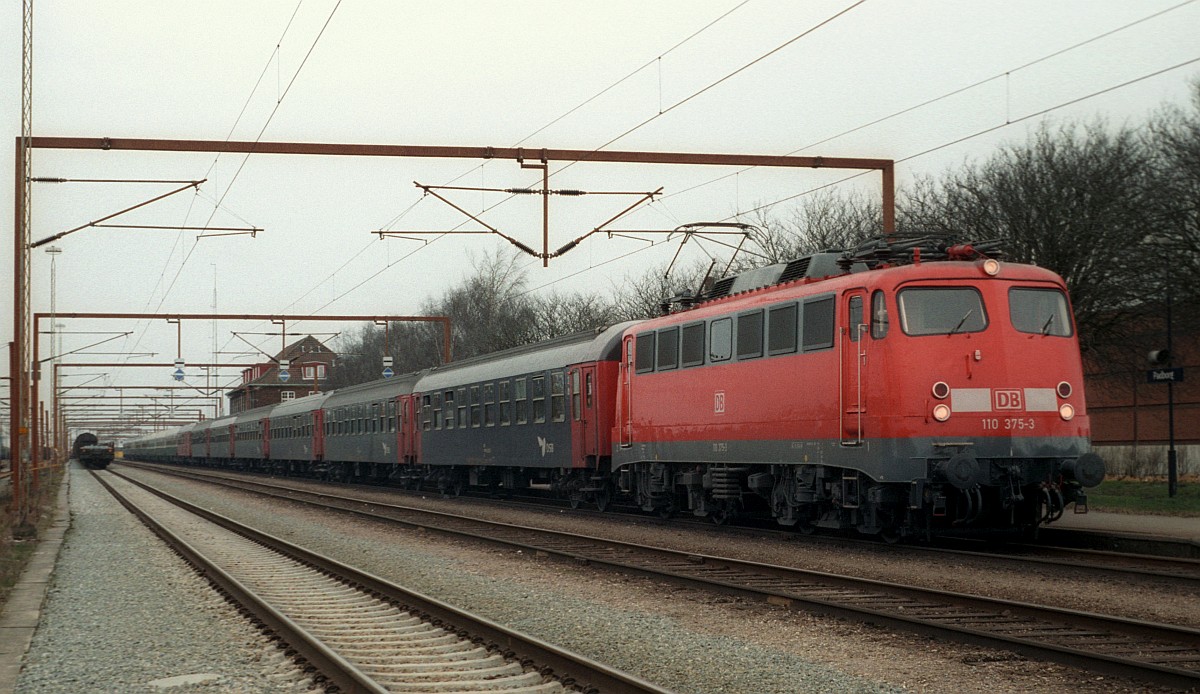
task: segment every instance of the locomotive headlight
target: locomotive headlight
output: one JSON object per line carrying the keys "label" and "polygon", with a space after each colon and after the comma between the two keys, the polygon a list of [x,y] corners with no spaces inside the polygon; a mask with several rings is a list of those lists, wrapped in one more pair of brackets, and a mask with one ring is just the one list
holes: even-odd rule
{"label": "locomotive headlight", "polygon": [[1059,406],[1059,413],[1063,420],[1070,421],[1075,415],[1075,409],[1070,403],[1065,403]]}
{"label": "locomotive headlight", "polygon": [[951,417],[951,410],[949,406],[943,403],[935,406],[932,412],[934,419],[939,422],[945,422]]}
{"label": "locomotive headlight", "polygon": [[1069,397],[1073,391],[1071,384],[1068,382],[1064,381],[1057,384],[1056,391],[1059,397],[1065,399]]}
{"label": "locomotive headlight", "polygon": [[982,262],[982,268],[985,273],[990,276],[997,276],[1000,270],[1000,264],[997,260],[990,258],[987,259]]}
{"label": "locomotive headlight", "polygon": [[939,399],[945,399],[950,393],[950,387],[944,382],[939,381],[932,386],[932,393],[935,398]]}

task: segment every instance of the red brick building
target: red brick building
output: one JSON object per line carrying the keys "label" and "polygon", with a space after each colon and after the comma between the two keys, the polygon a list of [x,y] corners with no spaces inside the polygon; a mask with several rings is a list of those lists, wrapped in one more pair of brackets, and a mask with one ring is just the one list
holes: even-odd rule
{"label": "red brick building", "polygon": [[[242,384],[227,393],[229,400],[229,412],[233,414],[319,392],[331,374],[336,355],[318,340],[309,335],[287,347],[275,356],[273,361],[256,364],[243,370]],[[288,377],[286,381],[281,380],[278,365],[283,358],[289,361]]]}

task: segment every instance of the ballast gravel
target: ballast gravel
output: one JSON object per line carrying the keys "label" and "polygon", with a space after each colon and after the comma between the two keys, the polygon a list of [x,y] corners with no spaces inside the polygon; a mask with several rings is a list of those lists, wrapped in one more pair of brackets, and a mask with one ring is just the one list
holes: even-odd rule
{"label": "ballast gravel", "polygon": [[243,617],[80,467],[69,471],[71,526],[65,536],[41,618],[15,687],[18,694],[57,694],[127,692],[216,693],[307,692],[313,684],[280,649],[271,644]]}
{"label": "ballast gravel", "polygon": [[[525,554],[321,510],[127,468],[131,476],[146,479],[183,498],[406,586],[683,693],[753,693],[926,691],[987,693],[1041,691],[1085,692],[1156,691],[1153,687],[1051,664],[1027,660],[1015,654],[948,643],[853,622],[820,617],[769,605]],[[768,555],[781,550],[761,540],[712,535],[704,547],[703,533],[687,528],[639,526],[629,529],[630,540],[665,545],[697,543],[696,551],[771,559]],[[476,516],[500,515],[532,525],[555,525],[544,512],[487,509],[484,505],[430,498],[426,504],[446,511],[469,507]],[[561,525],[593,526],[595,534],[620,535],[612,529],[631,523],[605,519],[603,531],[595,531],[596,519],[561,520]],[[892,571],[911,573],[921,563],[925,574],[940,572],[925,559],[898,559]],[[966,567],[956,572],[963,581],[1001,581],[985,570]],[[1011,577],[1014,590],[1034,577]],[[371,497],[376,493],[355,489],[353,493]],[[396,502],[411,504],[415,498],[406,496]],[[818,560],[838,564],[834,557]]]}

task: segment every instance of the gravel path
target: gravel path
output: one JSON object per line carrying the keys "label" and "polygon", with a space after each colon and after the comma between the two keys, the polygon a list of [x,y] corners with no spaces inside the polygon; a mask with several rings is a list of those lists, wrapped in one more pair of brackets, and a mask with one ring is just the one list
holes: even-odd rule
{"label": "gravel path", "polygon": [[[1080,691],[1084,692],[1155,691],[1146,687],[1050,664],[1029,662],[1014,654],[955,645],[860,624],[789,612],[781,608],[582,567],[320,511],[136,471],[188,499],[384,577],[605,662],[681,692],[947,691],[972,692]],[[817,549],[792,543],[722,537],[719,547],[702,531],[606,521],[651,544],[696,544],[695,551],[740,555],[771,562],[775,552],[804,553],[804,561],[841,563],[837,557],[818,558]],[[1031,576],[999,578],[977,569],[944,570],[923,559],[898,559],[892,572],[944,576],[963,582],[1030,583]],[[485,515],[508,516],[526,524],[547,514],[488,509]],[[553,515],[543,524],[596,525],[596,519],[573,519],[566,513]],[[467,502],[428,499],[428,503],[446,510]],[[1075,593],[1074,587],[1055,581],[1059,595]],[[472,504],[477,513],[486,507]]]}
{"label": "gravel path", "polygon": [[18,694],[100,692],[307,692],[310,681],[213,590],[80,467],[69,470],[72,523],[62,548],[41,620],[15,688]]}

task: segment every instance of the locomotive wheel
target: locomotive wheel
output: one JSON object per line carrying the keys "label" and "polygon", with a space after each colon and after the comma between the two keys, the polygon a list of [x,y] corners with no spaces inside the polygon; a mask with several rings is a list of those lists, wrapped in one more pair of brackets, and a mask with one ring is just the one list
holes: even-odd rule
{"label": "locomotive wheel", "polygon": [[570,508],[574,510],[579,508],[582,504],[584,500],[582,493],[578,492],[573,492],[570,497],[568,501]]}

